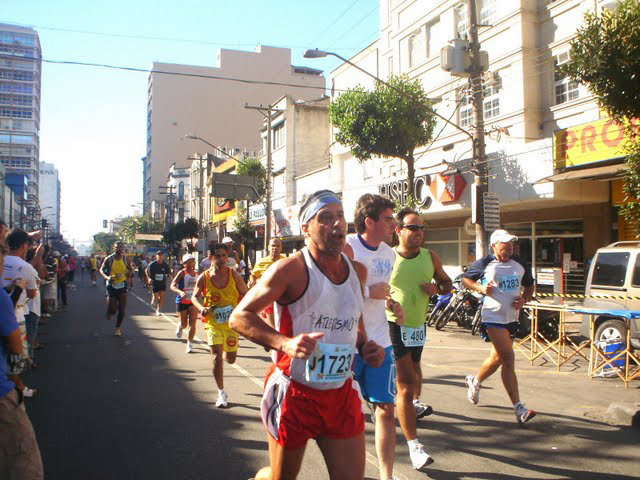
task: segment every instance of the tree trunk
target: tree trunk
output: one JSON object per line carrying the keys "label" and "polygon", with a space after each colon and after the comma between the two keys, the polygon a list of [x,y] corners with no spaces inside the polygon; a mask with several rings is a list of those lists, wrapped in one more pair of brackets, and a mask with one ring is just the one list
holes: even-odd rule
{"label": "tree trunk", "polygon": [[416,199],[415,198],[415,169],[413,151],[405,159],[407,166],[408,176],[407,174],[408,190],[408,194],[411,198],[413,202],[408,202],[406,198],[405,204],[414,203]]}

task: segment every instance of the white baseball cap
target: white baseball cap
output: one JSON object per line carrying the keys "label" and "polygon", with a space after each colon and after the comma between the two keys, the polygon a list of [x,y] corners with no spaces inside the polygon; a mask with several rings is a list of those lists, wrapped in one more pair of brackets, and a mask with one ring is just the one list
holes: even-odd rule
{"label": "white baseball cap", "polygon": [[491,235],[490,240],[490,246],[500,242],[504,243],[518,240],[517,236],[512,235],[507,231],[503,229],[499,229],[494,231]]}
{"label": "white baseball cap", "polygon": [[194,261],[195,259],[196,258],[192,255],[187,253],[188,254],[184,254],[182,258],[182,263],[184,264],[188,261],[193,259]]}
{"label": "white baseball cap", "polygon": [[235,241],[232,238],[228,236],[223,238],[222,243],[232,243]]}

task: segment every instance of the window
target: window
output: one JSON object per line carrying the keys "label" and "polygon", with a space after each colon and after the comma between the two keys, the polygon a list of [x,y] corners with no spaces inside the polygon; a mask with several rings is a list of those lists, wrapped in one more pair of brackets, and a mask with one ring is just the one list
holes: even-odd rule
{"label": "window", "polygon": [[284,122],[282,122],[273,129],[273,149],[277,149],[284,145],[285,139]]}
{"label": "window", "polygon": [[473,120],[473,116],[471,103],[467,100],[468,101],[464,101],[463,106],[460,107],[459,112],[459,127],[463,128],[472,126]]}
{"label": "window", "polygon": [[627,267],[630,255],[629,252],[609,252],[598,254],[592,280],[592,285],[597,286],[615,288],[619,288],[624,286]]}
{"label": "window", "polygon": [[442,261],[443,265],[455,266],[459,266],[459,257],[458,228],[451,228],[447,229],[440,229],[428,230],[426,234],[426,246],[437,254]]}
{"label": "window", "polygon": [[407,43],[408,67],[411,69],[425,62],[426,60],[426,44],[427,40],[426,35],[426,29],[424,25],[418,29],[412,32],[408,37]]}
{"label": "window", "polygon": [[184,182],[180,182],[178,186],[178,200],[182,201],[183,199],[184,201]]}
{"label": "window", "polygon": [[632,283],[633,286],[636,287],[640,286],[640,254],[636,259],[636,261],[633,274]]}
{"label": "window", "polygon": [[556,56],[554,60],[554,90],[555,104],[557,105],[579,98],[579,83],[571,80],[558,68],[569,61],[569,54],[567,51]]}
{"label": "window", "polygon": [[[497,4],[498,0],[476,0],[476,12],[477,20],[479,25],[488,26],[493,25],[497,19]],[[459,38],[468,37],[468,24],[467,7],[466,3],[460,3],[455,9],[456,34]]]}
{"label": "window", "polygon": [[483,95],[484,97],[483,102],[484,118],[485,120],[493,118],[499,116],[500,112],[499,93],[500,85],[492,85],[494,86],[485,87],[483,90]]}

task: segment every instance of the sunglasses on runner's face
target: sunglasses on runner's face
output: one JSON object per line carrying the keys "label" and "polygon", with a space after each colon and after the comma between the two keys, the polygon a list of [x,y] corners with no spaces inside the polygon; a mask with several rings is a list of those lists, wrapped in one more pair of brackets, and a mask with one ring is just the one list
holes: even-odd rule
{"label": "sunglasses on runner's face", "polygon": [[424,231],[425,227],[424,225],[406,224],[408,225],[401,225],[401,228],[405,228],[408,229],[413,232],[420,231]]}

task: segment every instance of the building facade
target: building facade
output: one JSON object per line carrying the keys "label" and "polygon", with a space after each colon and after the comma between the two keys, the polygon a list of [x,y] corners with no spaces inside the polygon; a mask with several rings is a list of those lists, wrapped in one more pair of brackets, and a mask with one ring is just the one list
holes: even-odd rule
{"label": "building facade", "polygon": [[[617,139],[620,131],[599,110],[588,90],[565,77],[557,67],[568,60],[570,43],[586,12],[601,9],[606,2],[595,0],[477,0],[480,48],[488,52],[490,63],[482,84],[489,191],[498,194],[500,206],[500,225],[519,236],[519,254],[539,272],[549,268],[563,268],[567,291],[580,291],[583,287],[586,264],[597,248],[617,239],[618,223],[612,210],[611,197],[623,167],[619,148],[603,149]],[[432,143],[416,151],[416,200],[428,225],[427,246],[438,253],[451,276],[476,258],[470,186],[473,182],[471,140],[455,126],[470,132],[473,126],[468,78],[454,77],[440,67],[440,50],[455,38],[466,38],[468,30],[466,2],[451,0],[434,2],[425,0],[381,0],[380,38],[349,60],[382,80],[393,74],[405,74],[412,79],[419,79],[438,113],[457,126],[438,120]],[[347,215],[351,218],[356,199],[365,192],[381,193],[402,201],[406,186],[406,166],[402,160],[377,158],[362,164],[356,160],[347,147],[333,143],[331,151],[331,175],[326,178],[333,189],[342,193]],[[337,93],[360,84],[372,88],[374,80],[346,63],[332,72],[329,78]],[[566,162],[567,150],[575,157],[577,152],[584,161],[572,164]],[[459,168],[461,175],[441,175]],[[604,165],[611,169],[594,171]],[[594,153],[586,158],[585,151]]]}
{"label": "building facade", "polygon": [[177,168],[175,164],[172,164],[169,170],[166,186],[167,196],[167,212],[170,212],[170,223],[182,222],[191,216],[190,181],[191,176],[189,167],[181,168]]}
{"label": "building facade", "polygon": [[38,193],[39,177],[39,146],[41,82],[41,48],[37,32],[31,28],[0,23],[0,161],[6,168],[7,174],[24,175],[28,183],[26,206],[29,214],[27,218],[35,224],[26,226],[30,228],[36,227],[39,222],[39,197]]}
{"label": "building facade", "polygon": [[39,189],[39,198],[41,214],[41,219],[46,221],[50,231],[54,231],[60,234],[60,218],[61,196],[61,186],[58,171],[52,163],[40,162],[39,175],[40,182]]}
{"label": "building facade", "polygon": [[244,105],[264,105],[286,93],[305,99],[316,98],[324,92],[325,81],[321,71],[291,65],[291,53],[289,49],[262,46],[254,52],[219,49],[216,67],[189,66],[154,62],[148,85],[147,122],[147,151],[143,163],[143,200],[146,212],[150,202],[160,199],[159,187],[166,183],[166,175],[170,165],[175,163],[178,168],[188,167],[191,163],[189,159],[194,150],[206,151],[202,145],[197,145],[198,140],[187,140],[184,135],[195,134],[218,146],[226,146],[230,151],[242,146],[250,151],[258,151],[260,147],[259,129],[263,118],[258,112],[246,109]]}

